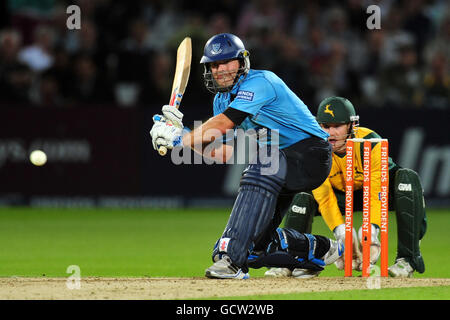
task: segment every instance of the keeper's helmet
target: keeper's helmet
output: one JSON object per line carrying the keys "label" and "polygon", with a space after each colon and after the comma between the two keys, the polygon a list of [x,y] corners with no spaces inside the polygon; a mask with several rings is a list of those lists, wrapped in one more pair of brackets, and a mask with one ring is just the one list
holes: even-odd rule
{"label": "keeper's helmet", "polygon": [[353,105],[348,99],[342,97],[332,96],[334,97],[329,97],[323,100],[319,105],[317,113],[316,118],[319,124],[342,124],[351,123],[349,134],[354,134],[356,130],[359,125],[359,117],[356,113],[355,109]]}
{"label": "keeper's helmet", "polygon": [[[250,68],[249,52],[245,48],[243,42],[235,35],[228,33],[223,33],[214,36],[209,39],[205,45],[204,49],[204,53],[200,61],[200,63],[204,64],[204,71],[203,75],[206,88],[213,93],[222,92],[229,92],[240,78],[248,72]],[[238,59],[240,63],[240,67],[232,86],[224,87],[220,87],[214,79],[211,71],[210,64],[212,62],[226,60],[232,60],[234,59]]]}

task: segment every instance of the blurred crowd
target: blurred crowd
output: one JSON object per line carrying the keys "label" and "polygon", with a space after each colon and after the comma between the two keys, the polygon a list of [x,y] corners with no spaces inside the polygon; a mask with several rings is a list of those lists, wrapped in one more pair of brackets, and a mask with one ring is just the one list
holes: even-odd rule
{"label": "blurred crowd", "polygon": [[[146,107],[168,103],[173,78],[177,45],[187,35],[193,40],[193,61],[186,99],[199,105],[211,102],[211,95],[203,86],[203,68],[199,63],[205,42],[214,34],[225,32],[234,33],[242,39],[250,53],[251,68],[275,71],[308,106],[316,106],[325,96],[336,95],[348,97],[358,108],[385,107],[449,108],[450,76],[448,58],[450,54],[450,12],[447,0],[363,0],[327,1],[259,0],[248,1],[232,0],[199,1],[141,0],[137,1],[99,0],[60,1],[56,0],[4,0],[0,5],[0,106],[84,107],[89,106],[124,107]],[[69,16],[65,9],[74,3],[81,8],[81,29],[69,30],[66,23]],[[381,10],[381,29],[369,30],[366,24],[370,14],[365,12],[369,5],[377,5]]]}

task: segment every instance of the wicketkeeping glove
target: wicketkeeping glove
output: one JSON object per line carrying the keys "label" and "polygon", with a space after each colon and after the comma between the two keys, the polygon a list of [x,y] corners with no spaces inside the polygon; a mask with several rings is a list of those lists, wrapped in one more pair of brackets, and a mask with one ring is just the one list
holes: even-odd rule
{"label": "wicketkeeping glove", "polygon": [[[377,263],[381,253],[381,244],[378,238],[379,232],[379,228],[377,227],[373,224],[371,224],[371,236],[370,257],[370,262],[372,265]],[[358,231],[359,238],[361,247],[362,249],[362,243],[363,239],[362,234],[362,226]],[[362,269],[362,264],[361,266],[361,271]]]}
{"label": "wicketkeeping glove", "polygon": [[[353,243],[353,249],[352,270],[358,270],[362,264],[362,254],[360,246],[357,235],[356,231],[353,227],[352,233]],[[341,240],[345,245],[345,224],[341,224],[335,228],[333,232],[336,240]],[[334,263],[339,270],[343,270],[345,266],[345,253]]]}

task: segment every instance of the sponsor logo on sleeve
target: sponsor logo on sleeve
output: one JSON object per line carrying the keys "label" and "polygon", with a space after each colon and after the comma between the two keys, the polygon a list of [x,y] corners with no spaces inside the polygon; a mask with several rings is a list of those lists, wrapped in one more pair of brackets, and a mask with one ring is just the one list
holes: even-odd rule
{"label": "sponsor logo on sleeve", "polygon": [[249,101],[253,101],[254,93],[249,91],[239,91],[237,94],[236,99],[240,99]]}

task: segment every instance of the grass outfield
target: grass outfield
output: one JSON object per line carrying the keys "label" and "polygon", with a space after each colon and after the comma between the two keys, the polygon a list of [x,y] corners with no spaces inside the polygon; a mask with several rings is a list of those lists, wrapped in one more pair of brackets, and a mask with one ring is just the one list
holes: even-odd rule
{"label": "grass outfield", "polygon": [[[204,271],[211,263],[211,250],[216,240],[223,231],[230,211],[224,209],[174,210],[126,209],[54,209],[0,208],[0,276],[5,277],[15,276],[26,277],[67,277],[66,268],[71,265],[79,265],[82,277],[204,277]],[[450,278],[450,256],[448,252],[450,244],[450,210],[428,210],[428,230],[421,244],[421,249],[426,265],[426,273],[414,275],[418,278]],[[271,296],[270,299],[347,299],[364,298],[363,294],[353,291],[334,295],[331,293],[295,294]],[[416,299],[450,299],[449,287],[441,287],[441,292],[435,288],[416,288]],[[395,214],[390,216],[390,265],[395,258],[396,235]],[[322,219],[317,217],[313,226],[313,233],[332,236]],[[322,271],[321,276],[331,277],[342,276],[343,272],[331,266]],[[367,292],[367,299],[385,298],[372,292],[386,290],[386,299],[392,290],[408,291],[412,289],[382,289]],[[251,277],[261,277],[266,269],[251,270]]]}

